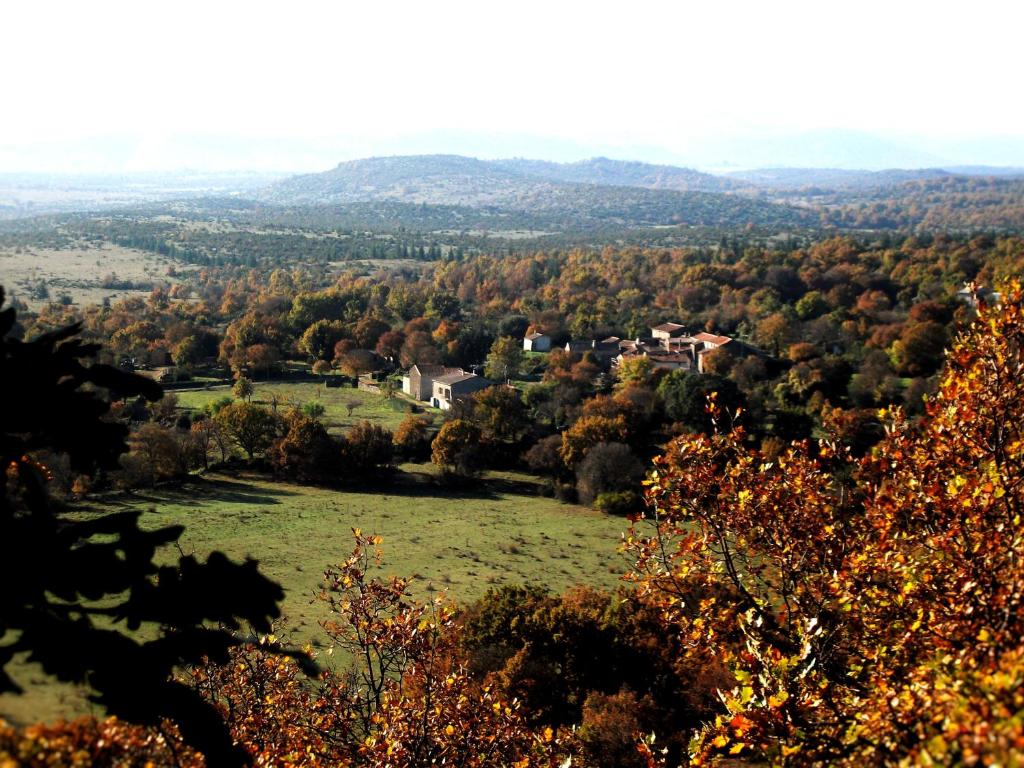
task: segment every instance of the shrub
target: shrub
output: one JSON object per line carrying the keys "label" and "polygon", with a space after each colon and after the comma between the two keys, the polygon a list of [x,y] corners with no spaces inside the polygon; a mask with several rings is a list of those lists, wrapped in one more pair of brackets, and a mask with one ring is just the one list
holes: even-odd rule
{"label": "shrub", "polygon": [[306,417],[316,420],[322,418],[326,411],[325,407],[322,403],[316,402],[309,402],[302,405],[301,411]]}
{"label": "shrub", "polygon": [[643,466],[627,445],[615,442],[606,443],[602,442],[593,447],[579,465],[576,472],[578,493],[581,502],[589,504],[603,494],[630,491],[638,487],[643,474]]}
{"label": "shrub", "polygon": [[628,429],[625,417],[620,415],[613,418],[595,415],[582,417],[575,422],[572,427],[562,433],[562,458],[567,466],[574,467],[583,460],[589,451],[596,445],[603,442],[623,442],[626,438]]}
{"label": "shrub", "polygon": [[242,449],[250,460],[258,453],[265,451],[279,434],[282,426],[281,419],[266,409],[261,407],[241,402],[235,402],[220,409],[214,416],[214,421],[227,437]]}
{"label": "shrub", "polygon": [[317,419],[297,414],[290,419],[287,434],[277,441],[266,454],[275,470],[287,476],[304,481],[325,481],[338,478],[341,468],[341,449],[337,441],[330,437],[322,424]]}
{"label": "shrub", "polygon": [[445,471],[465,476],[474,474],[480,469],[480,454],[481,432],[477,426],[470,422],[458,418],[444,423],[432,444],[432,461]]}
{"label": "shrub", "polygon": [[394,455],[393,434],[388,430],[366,420],[355,425],[347,432],[343,451],[347,466],[357,477],[377,474],[391,467]]}
{"label": "shrub", "polygon": [[430,455],[429,423],[427,419],[408,414],[399,425],[394,434],[393,440],[396,453],[404,459],[414,461],[422,461],[428,459]]}
{"label": "shrub", "polygon": [[633,491],[604,492],[597,496],[593,503],[594,508],[605,513],[617,515],[626,515],[637,510],[641,504],[640,497]]}
{"label": "shrub", "polygon": [[541,439],[523,454],[523,458],[529,468],[537,473],[553,477],[559,476],[565,472],[565,466],[561,455],[562,439],[561,435],[555,434]]}

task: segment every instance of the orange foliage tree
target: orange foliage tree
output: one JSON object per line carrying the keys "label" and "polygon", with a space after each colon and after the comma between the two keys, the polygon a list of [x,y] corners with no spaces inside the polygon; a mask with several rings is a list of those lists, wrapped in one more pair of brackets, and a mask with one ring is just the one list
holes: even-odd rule
{"label": "orange foliage tree", "polygon": [[517,703],[471,678],[462,658],[454,622],[455,607],[442,597],[426,605],[410,598],[407,579],[372,575],[380,565],[380,538],[354,530],[355,547],[346,561],[326,569],[319,599],[329,605],[331,618],[323,623],[332,651],[338,649],[355,662],[345,673],[325,672],[316,687],[309,687],[294,661],[256,648],[239,650],[228,665],[202,665],[190,673],[193,685],[220,710],[233,735],[259,765],[350,766],[382,768],[389,766],[444,765],[484,768],[561,766],[575,744],[547,729],[529,729]]}
{"label": "orange foliage tree", "polygon": [[1001,308],[983,308],[977,322],[953,347],[937,393],[919,424],[910,423],[898,410],[881,414],[887,436],[861,460],[835,439],[794,445],[773,458],[747,446],[742,429],[680,439],[656,464],[647,486],[648,511],[634,526],[626,545],[635,559],[632,577],[694,657],[711,656],[728,664],[734,683],[721,693],[723,709],[691,742],[692,764],[714,763],[737,756],[772,765],[1016,765],[1024,761],[1024,577],[1021,515],[1024,500],[1024,296],[1018,283],[1006,288]]}

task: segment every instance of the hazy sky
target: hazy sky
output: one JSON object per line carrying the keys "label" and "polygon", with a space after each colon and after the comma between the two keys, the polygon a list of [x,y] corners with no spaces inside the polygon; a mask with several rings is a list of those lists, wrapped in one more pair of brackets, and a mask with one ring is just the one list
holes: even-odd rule
{"label": "hazy sky", "polygon": [[699,154],[724,136],[744,138],[838,129],[866,132],[926,149],[989,138],[1024,146],[1024,99],[1020,99],[1020,35],[1024,25],[1024,2],[978,0],[967,2],[790,2],[705,0],[701,2],[442,2],[219,2],[56,2],[11,0],[0,13],[4,33],[0,45],[0,171],[65,163],[70,171],[242,165],[287,168],[409,147],[417,151],[450,151],[462,136],[477,154],[516,154],[529,136],[561,155],[606,148],[684,158]]}

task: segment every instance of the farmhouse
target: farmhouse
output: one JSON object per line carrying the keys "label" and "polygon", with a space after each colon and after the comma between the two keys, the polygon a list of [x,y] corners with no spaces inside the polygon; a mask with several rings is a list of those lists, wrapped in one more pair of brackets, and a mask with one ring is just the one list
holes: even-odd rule
{"label": "farmhouse", "polygon": [[570,341],[565,346],[565,352],[581,354],[591,353],[601,365],[607,367],[610,363],[620,352],[619,345],[620,340],[616,337],[612,337],[603,340],[579,341]]}
{"label": "farmhouse", "polygon": [[659,349],[651,349],[641,353],[645,356],[652,362],[656,369],[673,370],[681,369],[687,371],[692,371],[695,367],[695,361],[691,350],[677,351],[670,351]]}
{"label": "farmhouse", "polygon": [[488,379],[472,373],[459,372],[445,375],[433,379],[431,405],[442,410],[449,410],[455,400],[468,396],[475,392],[491,386],[495,383]]}
{"label": "farmhouse", "polygon": [[433,383],[436,378],[452,374],[462,374],[463,370],[459,368],[454,368],[437,365],[422,364],[424,365],[414,365],[403,378],[403,391],[417,400],[426,402],[431,400],[433,393]]}
{"label": "farmhouse", "polygon": [[524,351],[543,352],[550,352],[552,341],[549,335],[537,332],[527,333],[524,338],[523,345]]}
{"label": "farmhouse", "polygon": [[735,342],[731,337],[703,332],[693,335],[692,339],[703,344],[703,349],[715,349]]}
{"label": "farmhouse", "polygon": [[651,328],[651,336],[658,341],[667,340],[685,335],[685,326],[672,322],[667,322]]}
{"label": "farmhouse", "polygon": [[710,334],[704,334],[713,338],[705,340],[703,348],[696,350],[698,372],[705,373],[705,362],[708,354],[718,350],[737,358],[743,358],[752,356],[763,357],[767,356],[763,351],[744,342],[729,337],[717,336]]}
{"label": "farmhouse", "polygon": [[694,335],[686,335],[684,325],[668,322],[651,328],[651,337],[619,341],[619,352],[614,361],[615,366],[627,358],[639,356],[647,357],[658,369],[695,371],[704,374],[706,356],[719,348],[738,357],[753,355],[763,356],[763,352],[745,343],[727,336],[705,332],[701,332]]}

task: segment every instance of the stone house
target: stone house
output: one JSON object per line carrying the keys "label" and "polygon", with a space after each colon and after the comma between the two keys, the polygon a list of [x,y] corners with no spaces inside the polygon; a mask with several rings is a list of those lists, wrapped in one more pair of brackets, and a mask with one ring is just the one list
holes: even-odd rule
{"label": "stone house", "polygon": [[430,401],[433,394],[433,382],[437,377],[464,372],[459,368],[452,368],[439,365],[419,364],[413,366],[403,378],[403,392],[420,401]]}
{"label": "stone house", "polygon": [[471,373],[465,373],[460,371],[435,378],[432,385],[433,389],[430,404],[434,407],[444,410],[449,410],[455,400],[471,395],[475,392],[494,385],[491,380]]}

